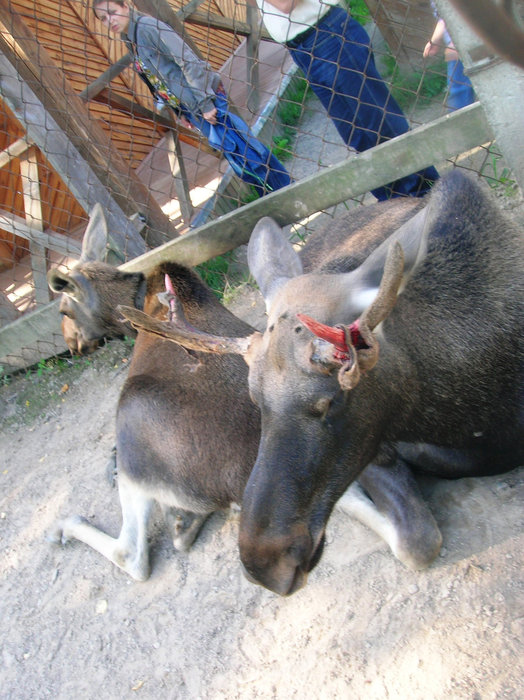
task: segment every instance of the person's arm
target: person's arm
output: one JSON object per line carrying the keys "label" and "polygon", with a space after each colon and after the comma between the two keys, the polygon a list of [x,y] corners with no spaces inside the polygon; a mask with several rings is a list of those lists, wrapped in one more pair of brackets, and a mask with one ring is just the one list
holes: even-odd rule
{"label": "person's arm", "polygon": [[[267,3],[271,5],[282,12],[289,15],[294,8],[301,0],[271,0],[269,3],[269,0],[263,0]],[[247,0],[250,5],[257,6],[256,0]]]}
{"label": "person's arm", "polygon": [[425,58],[436,55],[445,47],[444,35],[446,30],[444,20],[439,19],[436,25],[433,33],[429,41],[425,46],[423,52],[423,57]]}
{"label": "person's arm", "polygon": [[200,110],[205,119],[214,123],[214,118],[216,111],[214,104],[215,95],[212,86],[212,81],[208,64],[197,56],[176,32],[164,24],[160,30],[155,26],[141,22],[140,39],[146,42],[152,52],[158,55],[156,70],[169,87],[169,74],[161,71],[160,66],[166,60],[176,65],[182,74],[186,85],[186,92],[189,88],[192,98],[192,104],[186,99],[188,109],[193,112]]}

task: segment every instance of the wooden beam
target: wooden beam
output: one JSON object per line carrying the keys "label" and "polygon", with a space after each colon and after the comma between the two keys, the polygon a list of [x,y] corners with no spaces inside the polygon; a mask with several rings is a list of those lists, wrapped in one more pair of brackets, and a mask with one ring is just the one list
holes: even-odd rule
{"label": "wooden beam", "polygon": [[[25,216],[27,224],[32,228],[42,232],[43,228],[43,223],[39,179],[38,164],[34,146],[20,159],[20,170],[23,193]],[[41,306],[47,304],[50,300],[50,292],[47,282],[47,256],[45,247],[31,239],[29,246],[30,251],[35,304]]]}
{"label": "wooden beam", "polygon": [[143,121],[153,122],[167,130],[175,132],[179,140],[192,146],[203,152],[213,155],[218,158],[221,158],[221,153],[211,147],[206,139],[197,132],[187,128],[163,115],[152,111],[136,102],[123,97],[117,94],[104,90],[94,97],[94,101],[106,104],[112,108]]}
{"label": "wooden beam", "polygon": [[5,293],[0,291],[0,326],[3,326],[16,320],[20,315],[20,313],[14,304],[13,304]]}
{"label": "wooden beam", "polygon": [[80,258],[81,245],[76,241],[62,234],[47,230],[43,231],[27,223],[25,219],[9,212],[0,210],[0,228],[15,235],[43,246],[62,255]]}
{"label": "wooden beam", "polygon": [[[200,26],[207,27],[224,31],[237,35],[248,37],[252,30],[250,24],[236,19],[231,19],[217,14],[199,11],[195,11],[185,18],[185,23]],[[261,39],[269,41],[275,41],[261,24],[259,31]],[[252,9],[258,14],[256,8]]]}
{"label": "wooden beam", "polygon": [[181,22],[183,22],[194,12],[202,5],[205,0],[191,0],[181,7],[176,13]]}
{"label": "wooden beam", "polygon": [[247,17],[249,24],[250,32],[246,40],[247,73],[246,80],[248,88],[247,103],[248,107],[252,112],[257,113],[260,102],[260,97],[258,89],[259,83],[259,71],[258,62],[260,38],[260,25],[258,12],[252,5],[247,4]]}
{"label": "wooden beam", "polygon": [[89,85],[79,94],[80,98],[86,101],[92,100],[101,92],[108,87],[112,80],[122,73],[131,63],[133,59],[131,54],[127,53],[112,65],[94,81]]}
{"label": "wooden beam", "polygon": [[0,168],[4,167],[10,163],[14,159],[18,158],[30,148],[32,144],[30,140],[25,137],[23,137],[14,142],[0,153]]}
{"label": "wooden beam", "polygon": [[[56,65],[16,13],[12,13],[5,2],[0,4],[0,48],[2,63],[0,74],[2,93],[16,116],[25,126],[29,137],[41,148],[67,185],[78,188],[74,195],[87,211],[101,198],[92,201],[91,184],[95,178],[106,190],[103,206],[109,198],[108,214],[120,210],[120,230],[125,232],[122,249],[130,255],[130,249],[139,250],[141,245],[132,225],[123,223],[122,219],[141,212],[149,224],[149,244],[154,245],[178,235],[149,190],[139,180],[129,166],[118,153],[103,130],[90,116],[81,100],[69,84],[62,71]],[[73,175],[78,169],[89,170],[91,175],[81,183]],[[62,146],[57,151],[49,142],[62,140]],[[51,159],[58,151],[62,158]],[[35,94],[32,101],[28,92]]]}
{"label": "wooden beam", "polygon": [[169,132],[166,139],[166,143],[168,150],[168,158],[174,181],[182,218],[186,226],[189,226],[193,213],[193,208],[190,195],[190,190],[189,186],[183,158],[178,140],[173,132]]}
{"label": "wooden beam", "polygon": [[248,23],[226,17],[209,12],[195,11],[185,18],[185,23],[225,31],[236,35],[247,36],[251,33],[251,28]]}

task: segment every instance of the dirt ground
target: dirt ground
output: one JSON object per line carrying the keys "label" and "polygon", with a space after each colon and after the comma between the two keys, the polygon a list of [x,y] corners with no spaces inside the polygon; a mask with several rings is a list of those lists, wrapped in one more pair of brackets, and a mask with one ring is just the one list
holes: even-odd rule
{"label": "dirt ground", "polygon": [[[106,464],[114,439],[115,404],[125,377],[130,347],[114,340],[85,363],[19,378],[0,388],[0,594],[0,698],[8,700],[132,699],[155,700],[339,700],[522,699],[524,618],[523,573],[524,531],[523,514],[524,468],[498,477],[447,482],[427,479],[422,486],[444,536],[442,555],[427,571],[413,573],[402,566],[377,536],[339,511],[329,521],[326,551],[305,588],[287,599],[248,582],[241,573],[237,549],[238,519],[233,513],[212,515],[189,554],[175,553],[158,514],[151,536],[153,571],[149,582],[137,583],[84,544],[75,542],[62,547],[45,540],[55,520],[79,512],[115,536],[121,527],[118,493],[106,480]],[[260,318],[256,294],[245,292],[234,305],[240,316]],[[315,168],[330,163],[324,150],[314,155],[311,140],[320,131],[312,125],[310,138],[302,136],[299,146],[309,154]]]}
{"label": "dirt ground", "polygon": [[[153,573],[149,581],[138,584],[84,544],[76,542],[63,547],[45,541],[55,519],[75,513],[84,514],[115,536],[120,526],[118,495],[106,480],[106,463],[114,438],[115,403],[125,378],[130,346],[114,340],[92,357],[82,372],[77,366],[19,378],[0,388],[2,457],[0,467],[1,598],[0,613],[2,632],[0,697],[10,700],[124,698],[191,700],[306,699],[463,699],[522,698],[524,613],[522,572],[524,544],[522,509],[524,468],[498,477],[451,482],[427,481],[423,485],[445,539],[440,559],[427,571],[414,573],[404,568],[372,532],[338,511],[330,520],[325,554],[304,589],[286,599],[248,582],[242,575],[237,552],[238,517],[232,514],[212,515],[190,553],[175,553],[159,514],[152,532]],[[258,312],[253,292],[236,303],[244,316]]]}

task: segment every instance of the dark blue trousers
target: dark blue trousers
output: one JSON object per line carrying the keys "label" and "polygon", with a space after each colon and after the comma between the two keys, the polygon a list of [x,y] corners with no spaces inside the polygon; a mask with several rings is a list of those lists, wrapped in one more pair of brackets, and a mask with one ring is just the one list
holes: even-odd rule
{"label": "dark blue trousers", "polygon": [[[341,8],[335,7],[317,24],[315,29],[286,43],[292,58],[301,69],[312,89],[328,112],[344,142],[360,152],[371,148],[384,141],[409,131],[409,125],[400,108],[376,69],[369,36],[364,29]],[[423,196],[439,176],[434,166],[423,170],[371,191],[380,200],[406,195]]]}
{"label": "dark blue trousers", "polygon": [[226,96],[217,93],[215,101],[215,105],[217,109],[217,125],[211,125],[201,116],[194,115],[181,105],[181,110],[188,120],[206,136],[211,146],[222,152],[237,175],[243,180],[254,187],[260,197],[290,184],[291,179],[286,169],[271,151],[254,136],[245,122],[239,117],[229,112]]}

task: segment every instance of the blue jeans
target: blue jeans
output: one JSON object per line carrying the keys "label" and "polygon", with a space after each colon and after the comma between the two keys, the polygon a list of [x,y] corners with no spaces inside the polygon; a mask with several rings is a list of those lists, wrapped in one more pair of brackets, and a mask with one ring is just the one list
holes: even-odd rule
{"label": "blue jeans", "polygon": [[[287,43],[292,58],[302,70],[313,91],[326,109],[344,142],[360,152],[371,148],[384,141],[409,131],[409,125],[400,108],[376,69],[369,37],[365,30],[341,8],[335,7],[320,20],[315,29]],[[402,178],[383,187],[371,191],[380,200],[402,195],[423,196],[439,176],[434,166],[422,171]]]}
{"label": "blue jeans", "polygon": [[458,60],[451,60],[447,62],[448,95],[447,104],[448,111],[454,111],[470,104],[476,100],[472,84],[468,77],[464,74],[464,70],[462,62]]}
{"label": "blue jeans", "polygon": [[243,180],[253,186],[260,197],[290,184],[291,179],[286,169],[271,151],[254,136],[245,122],[239,117],[229,112],[227,100],[223,94],[217,93],[215,100],[215,106],[217,110],[217,125],[212,125],[201,116],[193,114],[181,104],[180,109],[181,113],[204,134],[212,146],[223,153],[236,174]]}

